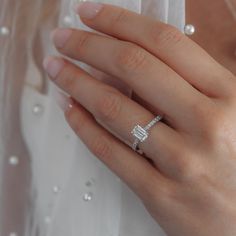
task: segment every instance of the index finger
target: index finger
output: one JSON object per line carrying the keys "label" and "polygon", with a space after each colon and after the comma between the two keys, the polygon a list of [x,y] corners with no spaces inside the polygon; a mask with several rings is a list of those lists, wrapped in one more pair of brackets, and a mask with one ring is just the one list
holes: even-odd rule
{"label": "index finger", "polygon": [[[107,4],[100,4],[100,5],[89,2],[81,2],[77,8],[77,11],[80,15],[82,21],[88,26],[96,30],[123,40],[135,43],[144,48],[159,58],[173,69],[186,80],[200,91],[209,96],[228,96],[232,88],[231,80],[226,80],[225,77],[232,78],[233,75],[213,59],[209,54],[193,41],[183,34],[181,31],[174,27],[156,20],[119,7]],[[88,15],[88,11],[91,13]]]}

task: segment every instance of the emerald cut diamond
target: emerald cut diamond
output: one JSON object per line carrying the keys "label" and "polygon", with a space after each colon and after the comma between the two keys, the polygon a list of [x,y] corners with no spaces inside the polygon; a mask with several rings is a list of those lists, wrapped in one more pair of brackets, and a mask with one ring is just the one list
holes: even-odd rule
{"label": "emerald cut diamond", "polygon": [[148,137],[148,132],[143,128],[139,125],[137,125],[137,127],[136,125],[131,133],[135,136],[133,137],[136,137],[140,142],[144,142]]}

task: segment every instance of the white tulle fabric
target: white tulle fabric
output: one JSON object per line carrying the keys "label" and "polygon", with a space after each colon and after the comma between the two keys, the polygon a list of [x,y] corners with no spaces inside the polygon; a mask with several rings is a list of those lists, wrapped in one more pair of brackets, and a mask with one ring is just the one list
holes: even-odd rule
{"label": "white tulle fabric", "polygon": [[[126,185],[95,157],[86,148],[65,122],[63,114],[55,102],[55,97],[58,97],[58,90],[52,83],[48,82],[46,75],[43,71],[41,63],[46,54],[56,53],[49,39],[49,32],[57,26],[69,26],[87,29],[72,10],[76,0],[47,0],[0,0],[0,27],[5,26],[9,28],[9,35],[0,35],[0,49],[1,53],[0,62],[0,235],[37,236],[143,236],[161,236],[165,235],[163,231],[151,217],[135,194]],[[183,30],[185,15],[184,0],[106,0],[100,2],[115,4],[152,17],[174,25]],[[131,90],[108,76],[85,65],[80,65],[92,72],[96,78],[101,79],[112,84],[120,89],[125,93],[130,94]],[[42,112],[36,115],[32,111],[33,107],[39,103],[43,108]],[[18,156],[19,164],[14,166],[9,164],[10,156]],[[92,195],[92,200],[84,202],[84,196],[87,192]]]}

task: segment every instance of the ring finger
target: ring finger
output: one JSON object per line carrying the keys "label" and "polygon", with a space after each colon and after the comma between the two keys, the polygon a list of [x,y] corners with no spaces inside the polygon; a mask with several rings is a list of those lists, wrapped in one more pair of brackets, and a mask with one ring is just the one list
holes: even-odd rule
{"label": "ring finger", "polygon": [[[70,95],[96,117],[101,123],[105,127],[117,136],[123,141],[127,143],[133,143],[134,139],[131,132],[134,126],[138,124],[144,126],[154,118],[153,114],[137,103],[127,97],[114,88],[107,85],[91,77],[87,72],[67,61],[60,58],[55,58],[49,57],[45,62],[45,67],[53,81],[61,88]],[[182,140],[179,134],[174,130],[162,122],[160,122],[150,130],[150,137],[145,142],[141,143],[140,148],[144,151],[147,156],[151,158],[161,171],[167,173],[173,169],[180,160],[172,159],[183,146]],[[61,68],[56,75],[54,70],[52,74],[52,68],[57,68]]]}

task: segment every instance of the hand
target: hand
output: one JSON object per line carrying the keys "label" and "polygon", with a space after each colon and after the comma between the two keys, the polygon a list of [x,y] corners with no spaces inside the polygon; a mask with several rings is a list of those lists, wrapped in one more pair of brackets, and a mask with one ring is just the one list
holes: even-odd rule
{"label": "hand", "polygon": [[[112,5],[84,3],[79,8],[80,16],[86,25],[104,34],[103,35],[74,29],[58,29],[53,32],[53,40],[59,52],[69,57],[86,63],[124,82],[131,87],[140,98],[140,103],[130,99],[114,88],[95,79],[89,74],[69,61],[58,57],[49,57],[44,61],[44,65],[53,82],[73,97],[65,112],[65,117],[72,128],[93,153],[130,186],[133,191],[138,195],[152,216],[170,236],[231,236],[236,235],[236,109],[236,79],[234,75],[219,64],[195,43],[174,27]],[[142,156],[131,149],[128,144],[133,143],[134,139],[131,133],[134,126],[138,124],[144,126],[152,120],[158,114],[164,115],[164,119],[151,128],[149,138],[139,146],[146,154]],[[96,8],[89,11],[92,5]]]}

